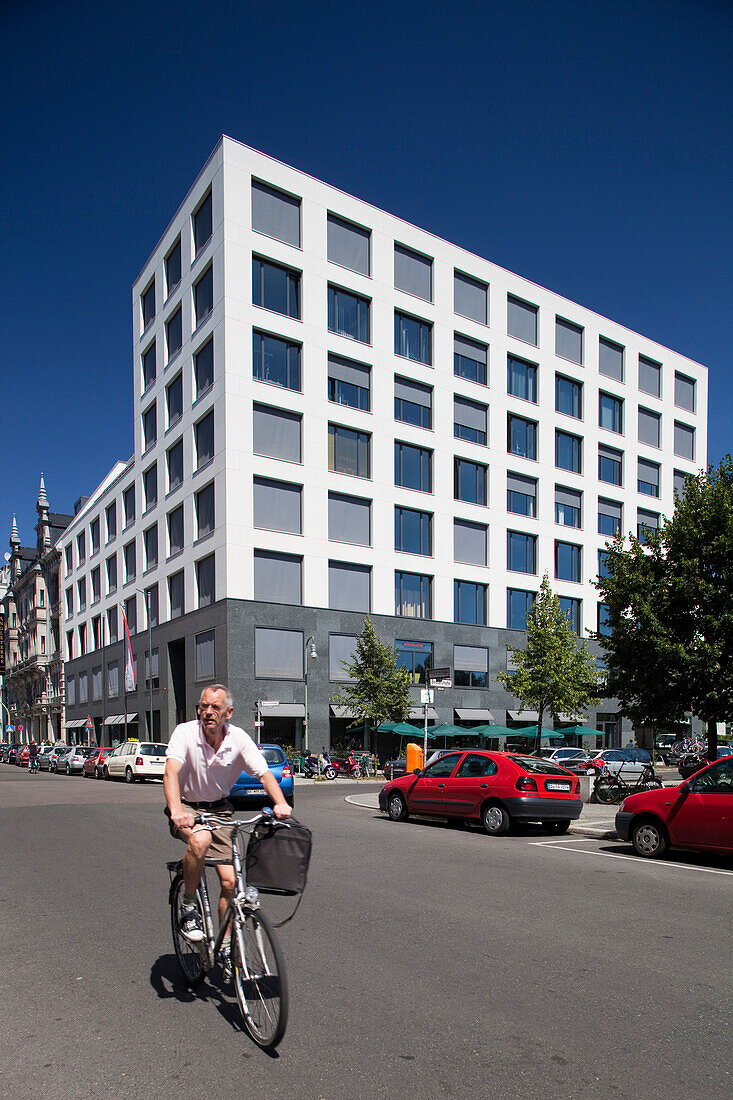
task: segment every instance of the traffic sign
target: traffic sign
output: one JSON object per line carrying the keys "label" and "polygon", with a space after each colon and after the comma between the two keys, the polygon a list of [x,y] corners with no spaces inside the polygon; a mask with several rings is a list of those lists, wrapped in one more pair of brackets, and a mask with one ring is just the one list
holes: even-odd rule
{"label": "traffic sign", "polygon": [[279,705],[279,701],[275,700],[262,700],[258,703],[260,707],[273,707]]}
{"label": "traffic sign", "polygon": [[442,668],[427,669],[426,674],[427,682],[430,687],[442,689],[443,688],[452,688],[453,684],[450,667],[440,667]]}
{"label": "traffic sign", "polygon": [[9,724],[10,725],[6,725],[5,730],[5,732],[10,733],[16,732],[14,726]]}

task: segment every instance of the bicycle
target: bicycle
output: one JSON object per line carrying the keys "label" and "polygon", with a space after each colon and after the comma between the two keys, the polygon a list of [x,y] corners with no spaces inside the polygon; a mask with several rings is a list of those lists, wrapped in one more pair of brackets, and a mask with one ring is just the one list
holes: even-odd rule
{"label": "bicycle", "polygon": [[594,797],[597,802],[603,804],[618,804],[631,794],[663,786],[662,779],[655,775],[653,768],[644,768],[633,783],[627,782],[621,774],[621,770],[614,775],[608,773],[607,769],[603,770],[594,783]]}
{"label": "bicycle", "polygon": [[184,979],[190,987],[196,987],[213,968],[228,929],[231,924],[231,960],[236,998],[245,1029],[257,1045],[268,1051],[276,1047],[284,1035],[288,1017],[288,989],[283,955],[273,929],[260,908],[259,891],[246,883],[237,837],[244,829],[265,819],[273,821],[272,811],[267,808],[251,819],[223,819],[209,813],[196,815],[196,825],[232,828],[232,859],[206,858],[205,868],[232,863],[235,874],[235,887],[216,938],[205,872],[196,893],[204,926],[204,940],[198,943],[190,943],[179,931],[180,912],[184,893],[184,884],[181,860],[166,863],[171,879],[169,898],[174,949]]}

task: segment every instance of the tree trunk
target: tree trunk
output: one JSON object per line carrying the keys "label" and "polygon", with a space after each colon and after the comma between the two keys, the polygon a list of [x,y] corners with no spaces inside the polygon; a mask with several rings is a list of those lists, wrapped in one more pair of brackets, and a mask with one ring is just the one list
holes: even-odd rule
{"label": "tree trunk", "polygon": [[541,757],[541,738],[542,722],[544,711],[543,709],[540,709],[538,717],[537,734],[537,753],[538,757]]}
{"label": "tree trunk", "polygon": [[707,759],[711,762],[717,759],[717,719],[707,719]]}

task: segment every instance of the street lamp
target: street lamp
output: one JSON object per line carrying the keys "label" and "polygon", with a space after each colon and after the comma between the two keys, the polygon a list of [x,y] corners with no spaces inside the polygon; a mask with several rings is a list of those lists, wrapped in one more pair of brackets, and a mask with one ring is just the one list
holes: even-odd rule
{"label": "street lamp", "polygon": [[304,693],[304,724],[303,750],[306,755],[309,749],[308,740],[308,658],[316,659],[318,655],[316,651],[314,637],[310,635],[305,643],[304,652],[304,680],[305,684]]}

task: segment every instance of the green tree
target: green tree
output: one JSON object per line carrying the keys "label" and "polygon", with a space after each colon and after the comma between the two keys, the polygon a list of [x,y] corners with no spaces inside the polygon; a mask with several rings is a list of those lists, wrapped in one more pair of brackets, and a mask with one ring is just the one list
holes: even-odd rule
{"label": "green tree", "polygon": [[374,628],[368,615],[356,642],[355,652],[351,663],[343,662],[345,670],[351,678],[351,682],[342,686],[332,698],[333,702],[348,708],[359,718],[366,728],[377,727],[386,721],[399,722],[407,720],[411,703],[409,687],[411,680],[408,670],[397,666],[395,649],[381,641]]}
{"label": "green tree", "polygon": [[717,741],[716,722],[733,720],[733,464],[728,454],[719,465],[688,479],[671,518],[663,520],[658,530],[647,532],[645,539],[617,537],[608,549],[607,574],[595,583],[607,608],[608,635],[599,637],[609,668],[609,691],[619,699],[623,713],[638,723],[670,728],[694,714],[707,724],[709,758],[714,757]]}
{"label": "green tree", "polygon": [[551,590],[547,573],[545,573],[538,597],[527,616],[526,623],[527,644],[525,649],[506,646],[514,657],[516,671],[500,673],[495,678],[520,700],[523,708],[538,710],[537,749],[540,750],[543,718],[547,712],[557,718],[562,714],[581,720],[587,717],[587,708],[598,701],[595,662],[588,651],[585,641],[579,642],[566,613],[561,610],[557,595]]}

